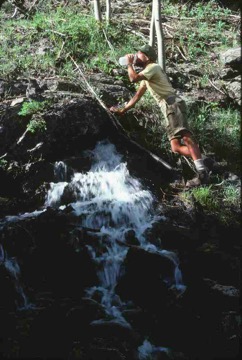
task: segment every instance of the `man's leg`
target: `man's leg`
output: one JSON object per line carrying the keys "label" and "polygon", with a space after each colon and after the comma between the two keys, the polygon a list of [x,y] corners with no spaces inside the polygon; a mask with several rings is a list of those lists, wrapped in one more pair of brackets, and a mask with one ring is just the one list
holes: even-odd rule
{"label": "man's leg", "polygon": [[172,152],[176,153],[180,153],[178,154],[182,155],[191,157],[191,154],[187,146],[182,144],[181,145],[181,140],[177,138],[175,138],[170,141],[171,147]]}
{"label": "man's leg", "polygon": [[181,139],[177,138],[172,139],[170,142],[172,151],[188,157],[191,157],[193,159],[196,170],[198,174],[198,176],[191,180],[187,182],[186,186],[190,187],[197,186],[202,184],[206,184],[208,181],[208,173],[203,161],[201,153],[197,143],[193,140],[191,135],[189,132],[185,132],[182,136],[182,137],[184,144],[185,145],[181,144]]}
{"label": "man's leg", "polygon": [[184,144],[185,145],[181,144],[181,139],[179,138],[174,138],[170,141],[171,145],[171,148],[173,152],[176,152],[182,155],[190,157],[195,161],[195,160],[202,159],[202,156],[199,148],[197,144],[192,138],[190,133],[186,132],[182,137]]}

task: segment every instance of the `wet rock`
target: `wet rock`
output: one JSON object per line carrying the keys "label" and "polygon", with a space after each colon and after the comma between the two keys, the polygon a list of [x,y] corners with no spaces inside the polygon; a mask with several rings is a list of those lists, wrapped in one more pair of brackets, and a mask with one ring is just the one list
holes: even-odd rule
{"label": "wet rock", "polygon": [[224,285],[217,283],[217,282],[210,279],[204,279],[204,280],[209,288],[210,293],[211,292],[213,299],[216,303],[217,307],[221,307],[224,311],[227,310],[235,310],[235,308],[238,312],[239,305],[239,301],[240,293],[239,289],[235,288],[234,286],[228,285]]}
{"label": "wet rock", "polygon": [[65,306],[61,306],[57,303],[52,303],[54,304],[48,307],[49,308],[44,309],[37,314],[31,324],[28,337],[26,337],[21,350],[21,357],[26,358],[42,357],[53,358],[63,358],[67,357],[71,344],[69,341],[66,325],[66,321],[65,316],[67,310]]}
{"label": "wet rock", "polygon": [[168,294],[168,288],[167,283],[174,281],[174,263],[168,258],[158,253],[145,250],[137,247],[138,248],[130,248],[127,254],[124,264],[124,276],[120,279],[116,288],[117,293],[125,300],[132,300],[137,305],[150,308],[157,309],[161,308],[161,304],[165,305]]}
{"label": "wet rock", "polygon": [[1,290],[0,305],[0,309],[8,310],[12,310],[12,311],[16,310],[16,302],[18,298],[18,295],[14,278],[9,271],[5,268],[4,263],[0,263],[0,276]]}
{"label": "wet rock", "polygon": [[[91,335],[91,330],[89,326],[91,322],[98,319],[105,318],[105,312],[102,306],[97,302],[93,300],[86,298],[82,298],[80,304],[69,309],[66,315],[66,321],[67,331],[73,342],[78,340],[82,342],[86,342],[86,341]],[[84,328],[87,330],[83,333],[82,329]]]}

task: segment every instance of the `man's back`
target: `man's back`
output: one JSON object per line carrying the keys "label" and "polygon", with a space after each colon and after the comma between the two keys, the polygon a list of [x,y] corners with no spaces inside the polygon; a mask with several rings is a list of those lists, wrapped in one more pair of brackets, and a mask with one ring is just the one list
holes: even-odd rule
{"label": "man's back", "polygon": [[155,63],[149,63],[141,73],[144,75],[147,80],[143,80],[141,81],[146,83],[147,88],[158,103],[162,100],[167,98],[168,96],[176,94],[175,93],[175,91],[168,79],[167,76],[159,65]]}

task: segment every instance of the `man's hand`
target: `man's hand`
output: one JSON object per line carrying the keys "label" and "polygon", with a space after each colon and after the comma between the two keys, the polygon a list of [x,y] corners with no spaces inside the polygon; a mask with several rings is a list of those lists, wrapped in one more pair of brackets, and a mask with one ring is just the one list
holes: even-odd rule
{"label": "man's hand", "polygon": [[128,59],[128,64],[133,65],[134,64],[135,54],[126,54],[126,55]]}
{"label": "man's hand", "polygon": [[124,108],[117,106],[113,106],[109,108],[110,111],[119,115],[124,115]]}

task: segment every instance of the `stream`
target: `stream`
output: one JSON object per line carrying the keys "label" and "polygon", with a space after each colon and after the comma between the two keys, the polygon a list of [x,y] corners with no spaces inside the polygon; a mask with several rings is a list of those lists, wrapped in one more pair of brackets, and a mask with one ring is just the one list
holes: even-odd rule
{"label": "stream", "polygon": [[[63,210],[68,207],[72,209],[73,214],[78,218],[78,227],[89,229],[96,240],[96,246],[91,243],[86,245],[89,253],[97,265],[99,284],[86,289],[86,297],[93,299],[99,298],[108,318],[128,328],[132,328],[122,314],[127,304],[114,292],[117,283],[124,270],[122,266],[128,251],[127,240],[129,233],[135,239],[138,246],[147,251],[160,254],[166,257],[173,263],[174,269],[173,276],[163,279],[169,287],[175,287],[178,293],[182,293],[186,288],[183,283],[177,255],[173,252],[158,248],[146,240],[145,233],[147,229],[151,228],[155,222],[165,220],[162,214],[162,208],[151,192],[143,187],[140,180],[131,176],[122,155],[118,153],[114,145],[107,141],[98,142],[94,149],[86,151],[83,155],[91,159],[91,169],[87,172],[75,172],[71,175],[65,162],[57,161],[54,165],[54,172],[55,180],[49,184],[49,189],[46,195],[45,203],[41,210],[37,208],[34,212],[5,217],[0,224],[2,226],[8,222],[13,222],[30,217],[40,216],[48,207]],[[29,304],[19,281],[20,268],[15,258],[9,259],[7,254],[1,246],[1,257],[5,267],[14,278],[17,290],[20,295],[21,300],[18,305],[19,310],[34,308],[34,304]],[[146,339],[139,349],[140,359],[145,359],[155,348]],[[157,347],[155,351],[166,351],[163,347]],[[92,323],[96,323],[109,320],[94,320]]]}

